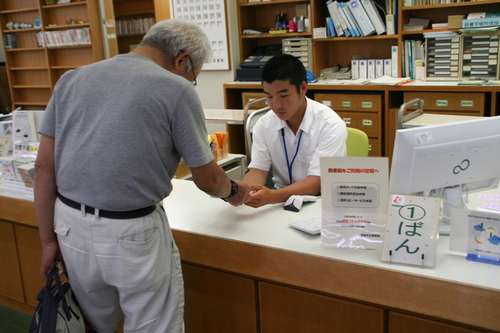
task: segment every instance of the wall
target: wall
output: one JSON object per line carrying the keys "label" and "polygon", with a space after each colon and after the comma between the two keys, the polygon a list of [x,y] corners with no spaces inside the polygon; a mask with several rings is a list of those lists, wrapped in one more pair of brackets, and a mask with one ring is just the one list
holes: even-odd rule
{"label": "wall", "polygon": [[[237,9],[237,2],[233,0],[226,0],[227,22],[228,38],[230,46],[231,69],[224,71],[202,71],[197,78],[198,83],[196,89],[200,97],[203,107],[209,109],[224,109],[224,95],[223,84],[234,81],[236,70],[239,65],[239,45],[238,32]],[[226,131],[225,125],[217,124],[207,124],[207,131],[210,133],[221,131]]]}

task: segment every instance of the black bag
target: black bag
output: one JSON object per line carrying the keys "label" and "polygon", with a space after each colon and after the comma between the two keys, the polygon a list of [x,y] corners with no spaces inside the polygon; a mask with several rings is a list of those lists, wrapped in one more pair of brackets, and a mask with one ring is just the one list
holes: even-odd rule
{"label": "black bag", "polygon": [[30,333],[86,333],[86,327],[83,314],[70,286],[69,282],[61,280],[58,273],[58,269],[56,266],[48,276],[46,285],[42,288],[37,297],[39,302],[36,308],[30,327]]}

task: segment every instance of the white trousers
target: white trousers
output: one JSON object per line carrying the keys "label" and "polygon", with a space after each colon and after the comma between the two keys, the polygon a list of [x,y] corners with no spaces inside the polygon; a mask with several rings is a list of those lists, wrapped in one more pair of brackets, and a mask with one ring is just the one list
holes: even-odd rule
{"label": "white trousers", "polygon": [[102,218],[68,207],[58,199],[55,206],[54,227],[66,266],[71,286],[85,314],[91,323],[94,330],[100,333],[116,332],[125,316],[124,331],[128,333],[176,333],[184,331],[183,317],[184,307],[184,290],[179,253],[172,236],[165,212],[159,205],[153,213],[141,218],[122,220]]}

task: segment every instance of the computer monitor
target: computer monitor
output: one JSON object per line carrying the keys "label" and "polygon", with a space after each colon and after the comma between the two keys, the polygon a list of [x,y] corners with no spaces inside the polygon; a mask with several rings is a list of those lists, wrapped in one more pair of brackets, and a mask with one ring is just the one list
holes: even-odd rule
{"label": "computer monitor", "polygon": [[464,208],[468,192],[497,187],[500,177],[500,116],[493,117],[475,118],[465,121],[396,130],[396,135],[390,174],[390,193],[395,194],[438,196],[443,198],[442,218],[440,224],[440,234],[449,234],[450,213],[451,207]]}

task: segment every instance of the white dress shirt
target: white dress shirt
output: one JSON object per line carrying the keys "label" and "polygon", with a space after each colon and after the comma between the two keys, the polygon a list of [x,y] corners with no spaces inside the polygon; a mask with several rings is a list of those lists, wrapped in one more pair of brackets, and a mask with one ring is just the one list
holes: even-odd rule
{"label": "white dress shirt", "polygon": [[[253,138],[250,168],[254,168],[269,171],[272,165],[273,179],[276,189],[280,189],[291,184],[289,169],[291,170],[292,183],[299,181],[310,175],[320,176],[320,157],[337,156],[345,156],[347,132],[345,122],[330,108],[306,97],[306,110],[301,125],[295,135],[285,121],[279,119],[274,112],[270,111],[259,119],[253,129]],[[288,164],[285,152],[285,143],[288,157]]]}

